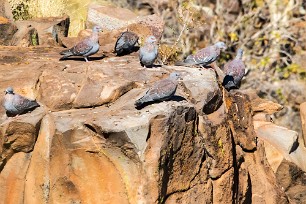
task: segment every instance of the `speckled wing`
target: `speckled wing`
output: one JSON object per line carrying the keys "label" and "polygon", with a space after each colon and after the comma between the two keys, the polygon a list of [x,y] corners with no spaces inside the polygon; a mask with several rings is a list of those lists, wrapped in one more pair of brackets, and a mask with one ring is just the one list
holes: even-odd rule
{"label": "speckled wing", "polygon": [[224,69],[225,77],[222,84],[227,90],[234,88],[239,88],[241,81],[245,74],[245,66],[242,60],[234,59],[234,60],[229,62],[224,65]]}
{"label": "speckled wing", "polygon": [[220,51],[213,46],[208,46],[210,47],[204,48],[200,50],[196,53],[194,55],[190,55],[184,60],[184,64],[185,63],[192,65],[202,65],[204,66],[210,64],[216,60],[220,53]]}
{"label": "speckled wing", "polygon": [[71,48],[67,50],[60,52],[61,55],[70,56],[83,56],[90,52],[94,45],[94,43],[88,38],[78,43],[78,44]]}
{"label": "speckled wing", "polygon": [[93,48],[93,44],[91,40],[90,39],[86,39],[80,42],[75,46],[72,49],[71,47],[71,52],[74,54],[72,55],[81,56],[85,55]]}
{"label": "speckled wing", "polygon": [[125,51],[129,51],[128,52],[132,51],[134,47],[138,40],[138,36],[134,33],[130,32],[123,32],[118,38],[116,43],[115,46],[115,51],[117,54],[121,54]]}
{"label": "speckled wing", "polygon": [[144,103],[155,101],[161,101],[166,100],[170,98],[175,94],[177,87],[177,82],[169,79],[164,79],[154,84],[145,94],[142,98],[138,99],[135,103],[136,106],[140,106]]}
{"label": "speckled wing", "polygon": [[146,95],[148,94],[154,101],[157,100],[163,100],[167,99],[173,95],[174,95],[175,92],[177,87],[177,83],[169,79],[164,79],[155,84],[154,85],[151,89],[149,89]]}
{"label": "speckled wing", "polygon": [[235,60],[232,61],[226,64],[225,63],[224,70],[225,74],[228,75],[233,76],[235,84],[239,84],[244,76],[245,74],[245,67],[244,63],[240,60],[235,59]]}
{"label": "speckled wing", "polygon": [[34,100],[30,100],[24,97],[17,94],[14,95],[13,105],[19,112],[20,113],[24,112],[25,111],[29,110],[33,108],[41,106]]}

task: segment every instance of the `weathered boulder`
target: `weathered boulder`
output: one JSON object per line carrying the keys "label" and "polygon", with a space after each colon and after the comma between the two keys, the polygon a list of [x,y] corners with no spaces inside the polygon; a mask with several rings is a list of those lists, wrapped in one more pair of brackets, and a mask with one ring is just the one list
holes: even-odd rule
{"label": "weathered boulder", "polygon": [[89,7],[86,25],[89,28],[96,24],[102,27],[103,32],[104,33],[100,34],[99,42],[102,47],[100,48],[107,52],[111,52],[114,48],[114,46],[119,35],[123,32],[128,30],[133,32],[139,35],[142,44],[147,36],[154,35],[159,40],[162,36],[164,24],[163,20],[159,16],[155,15],[143,16],[138,16],[128,9],[115,7],[110,5],[100,6],[102,5],[91,4]]}
{"label": "weathered boulder", "polygon": [[218,84],[215,72],[211,69],[195,69],[184,67],[183,70],[187,70],[191,72],[187,75],[183,77],[183,83],[187,93],[192,103],[194,103],[196,108],[198,112],[202,112],[206,114],[212,113],[218,109],[222,103],[222,92],[219,87]]}
{"label": "weathered boulder", "polygon": [[[282,107],[277,104],[261,99],[252,93],[250,93],[252,100],[252,109],[256,111],[253,118],[254,120],[254,126],[259,143],[264,147],[265,156],[269,165],[275,174],[277,183],[283,188],[286,194],[290,198],[290,202],[303,203],[305,199],[305,178],[304,174],[306,166],[305,167],[306,162],[304,156],[306,153],[306,149],[304,145],[304,140],[300,138],[297,132],[275,125],[270,115],[280,110]],[[301,104],[301,117],[303,122],[303,107]]]}
{"label": "weathered boulder", "polygon": [[37,138],[38,132],[40,129],[40,122],[44,115],[44,111],[43,107],[39,107],[34,111],[30,114],[21,116],[16,120],[12,119],[8,119],[3,122],[0,127],[1,141],[1,145],[0,150],[1,154],[0,161],[0,171],[2,170],[6,163],[15,153],[19,152],[23,152],[27,153],[32,151],[34,147]]}
{"label": "weathered boulder", "polygon": [[254,119],[254,127],[258,138],[264,141],[265,147],[267,154],[267,158],[270,163],[273,170],[276,171],[283,160],[288,160],[292,162],[300,168],[306,171],[306,162],[303,155],[305,154],[306,149],[303,143],[303,140],[300,140],[297,132],[288,129],[284,127],[278,126],[274,124],[270,116],[270,115],[282,109],[281,105],[265,100],[261,99],[252,92],[251,91],[250,95],[252,99],[252,108],[255,112]]}
{"label": "weathered boulder", "polygon": [[306,145],[306,102],[302,102],[304,103],[301,103],[300,108],[300,113],[302,126],[303,136],[303,143],[305,147]]}
{"label": "weathered boulder", "polygon": [[13,20],[13,16],[11,7],[8,0],[0,0],[0,16],[2,16],[11,20]]}
{"label": "weathered boulder", "polygon": [[64,16],[62,17],[56,17],[40,18],[28,20],[18,21],[15,22],[16,26],[18,30],[14,35],[11,41],[10,45],[26,47],[33,45],[56,46],[62,45],[62,42],[60,40],[61,37],[65,37],[68,35],[69,21],[69,16]]}
{"label": "weathered boulder", "polygon": [[[31,113],[9,119],[1,117],[1,148],[2,168],[0,172],[0,195],[3,201],[8,201],[11,195],[15,195],[14,202],[25,203],[103,203],[236,203],[262,202],[277,203],[287,203],[287,198],[265,156],[265,149],[261,140],[256,144],[252,117],[253,113],[250,97],[246,94],[238,91],[228,93],[218,86],[215,72],[209,69],[201,69],[170,66],[148,69],[141,68],[136,54],[120,57],[107,57],[100,59],[94,58],[87,63],[77,58],[59,62],[59,48],[22,48],[6,47],[0,51],[4,59],[11,59],[1,61],[1,75],[5,80],[0,81],[0,89],[4,89],[18,80],[17,91],[38,100],[44,106]],[[135,109],[134,102],[156,81],[166,77],[173,71],[181,72],[182,77],[176,95],[172,100],[149,105],[140,110]],[[44,109],[49,110],[46,115]],[[5,114],[2,108],[0,113]]]}
{"label": "weathered boulder", "polygon": [[104,29],[109,31],[110,30],[114,30],[122,28],[127,26],[131,20],[137,17],[138,16],[131,11],[127,9],[123,8],[119,8],[115,6],[110,5],[106,5],[104,6],[95,4],[91,4],[88,9],[87,23],[86,27],[91,27],[97,24],[98,25]]}
{"label": "weathered boulder", "polygon": [[17,31],[18,30],[15,24],[8,19],[3,17],[0,14],[0,45],[10,45],[12,39],[14,35]]}
{"label": "weathered boulder", "polygon": [[288,161],[283,161],[280,165],[276,172],[276,176],[278,184],[282,186],[285,190],[286,193],[291,200],[292,203],[304,203],[305,201],[306,189],[305,180],[306,182],[305,172],[299,168],[294,164]]}

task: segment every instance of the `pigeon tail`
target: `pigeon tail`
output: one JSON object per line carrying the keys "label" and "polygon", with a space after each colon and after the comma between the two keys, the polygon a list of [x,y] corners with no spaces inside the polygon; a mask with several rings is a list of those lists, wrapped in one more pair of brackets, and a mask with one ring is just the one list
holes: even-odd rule
{"label": "pigeon tail", "polygon": [[233,76],[229,75],[226,75],[223,80],[222,86],[224,86],[228,91],[232,89],[236,89],[237,87],[238,86],[234,83],[234,79]]}
{"label": "pigeon tail", "polygon": [[183,61],[177,61],[176,63],[175,61],[175,66],[188,66],[189,64],[189,66],[192,64],[188,63],[187,63]]}
{"label": "pigeon tail", "polygon": [[67,59],[69,57],[73,55],[65,55],[59,59],[60,61],[63,60]]}
{"label": "pigeon tail", "polygon": [[40,104],[36,102],[38,101],[34,100],[32,101],[31,102],[29,109],[31,109],[35,108],[40,107]]}
{"label": "pigeon tail", "polygon": [[143,96],[137,100],[135,102],[135,106],[138,108],[143,106],[143,105],[154,101],[150,96],[146,95]]}
{"label": "pigeon tail", "polygon": [[137,107],[139,107],[143,105],[146,101],[145,102],[144,97],[141,98],[137,100],[136,100],[134,105]]}
{"label": "pigeon tail", "polygon": [[73,56],[73,54],[71,50],[72,49],[67,49],[69,50],[65,50],[59,53],[59,54],[63,55],[65,55],[58,60],[63,60],[69,58],[67,57]]}
{"label": "pigeon tail", "polygon": [[69,55],[69,56],[73,55],[73,54],[70,49],[62,51],[58,54],[65,55]]}

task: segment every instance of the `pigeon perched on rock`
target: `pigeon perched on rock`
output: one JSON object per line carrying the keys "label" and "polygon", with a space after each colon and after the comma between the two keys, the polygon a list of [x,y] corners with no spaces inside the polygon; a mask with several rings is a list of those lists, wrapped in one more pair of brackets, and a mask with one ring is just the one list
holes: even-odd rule
{"label": "pigeon perched on rock", "polygon": [[221,52],[221,50],[225,50],[227,48],[225,43],[223,42],[218,42],[211,46],[209,46],[198,51],[193,55],[189,55],[183,62],[180,61],[175,63],[175,65],[180,66],[186,66],[199,65],[203,67],[204,67],[212,63],[217,59]]}
{"label": "pigeon perched on rock", "polygon": [[228,90],[236,88],[239,88],[241,81],[245,74],[245,65],[242,60],[243,51],[242,49],[238,49],[236,57],[231,61],[225,64],[224,66],[224,70],[225,76],[222,85]]}
{"label": "pigeon perched on rock", "polygon": [[76,45],[73,47],[67,50],[60,52],[61,55],[65,55],[59,60],[61,60],[65,59],[71,56],[83,56],[86,62],[88,62],[88,58],[87,57],[96,53],[99,51],[98,32],[102,30],[101,29],[99,26],[94,26],[92,30],[92,34],[88,37],[84,39]]}
{"label": "pigeon perched on rock", "polygon": [[161,80],[157,82],[146,92],[144,96],[139,99],[135,102],[135,105],[137,108],[143,106],[145,103],[157,101],[162,101],[170,99],[175,93],[177,88],[178,83],[177,81],[179,77],[179,74],[175,72],[172,72],[169,77],[165,79]]}
{"label": "pigeon perched on rock", "polygon": [[135,45],[137,42],[139,38],[136,33],[131,32],[127,31],[120,34],[122,35],[119,36],[115,45],[115,52],[117,53],[117,57],[118,56],[131,53],[132,52],[135,50]]}
{"label": "pigeon perched on rock", "polygon": [[140,62],[142,66],[147,67],[152,67],[155,60],[156,60],[158,53],[157,39],[156,40],[155,36],[149,36],[146,40],[144,45],[140,48],[139,55]]}
{"label": "pigeon perched on rock", "polygon": [[31,100],[24,97],[18,94],[14,93],[14,91],[12,87],[8,87],[5,91],[5,93],[3,105],[5,109],[8,116],[15,116],[24,113],[28,111],[34,110],[35,108],[41,106],[35,101],[37,100]]}

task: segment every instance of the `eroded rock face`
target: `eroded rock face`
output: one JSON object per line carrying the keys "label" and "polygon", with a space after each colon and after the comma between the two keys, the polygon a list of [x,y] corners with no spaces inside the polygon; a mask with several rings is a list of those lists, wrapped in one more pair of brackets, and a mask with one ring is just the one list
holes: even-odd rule
{"label": "eroded rock face", "polygon": [[0,14],[0,45],[6,45],[6,46],[10,45],[12,39],[14,35],[17,31],[17,28],[15,24],[8,19],[3,17]]}
{"label": "eroded rock face", "polygon": [[[5,203],[14,195],[14,203],[101,203],[177,203],[258,203],[267,202],[271,203],[288,202],[284,192],[278,184],[274,173],[264,155],[265,151],[262,143],[256,143],[251,101],[247,94],[240,92],[225,93],[218,85],[215,72],[211,70],[180,67],[167,67],[147,69],[142,68],[138,61],[137,54],[120,57],[108,57],[86,63],[73,58],[66,61],[58,61],[60,48],[18,48],[6,47],[0,50],[0,55],[12,61],[1,61],[1,75],[6,79],[0,82],[1,91],[18,81],[16,92],[37,99],[43,106],[29,114],[23,115],[18,118],[6,118],[1,108],[1,153],[0,196]],[[176,95],[173,100],[152,104],[140,110],[135,109],[134,103],[155,81],[167,77],[173,70],[182,74]]]}
{"label": "eroded rock face", "polygon": [[68,16],[64,16],[62,17],[58,17],[40,18],[29,20],[16,21],[14,24],[8,24],[0,25],[2,29],[6,29],[5,30],[5,35],[10,38],[3,40],[5,41],[0,44],[26,47],[39,45],[48,46],[62,46],[61,38],[67,36],[68,34],[69,23],[70,21]]}
{"label": "eroded rock face", "polygon": [[142,44],[148,36],[153,35],[159,40],[161,39],[164,27],[164,23],[161,17],[155,14],[146,16],[138,16],[130,10],[123,8],[119,8],[114,6],[108,5],[101,6],[101,5],[92,4],[89,8],[88,11],[87,21],[86,22],[87,28],[91,28],[92,26],[97,24],[101,27],[103,31],[100,35],[99,42],[102,49],[108,52],[113,51],[115,43],[122,32],[129,31],[137,33]]}

